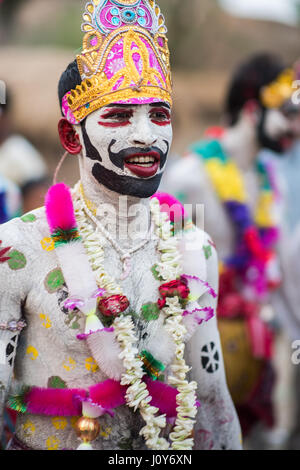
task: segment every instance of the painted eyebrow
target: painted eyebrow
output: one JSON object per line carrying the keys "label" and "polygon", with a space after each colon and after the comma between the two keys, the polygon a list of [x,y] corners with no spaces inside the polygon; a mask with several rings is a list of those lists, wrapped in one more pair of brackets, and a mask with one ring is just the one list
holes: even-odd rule
{"label": "painted eyebrow", "polygon": [[126,108],[139,106],[136,104],[120,104],[114,103],[116,104],[110,104],[105,107],[110,108]]}
{"label": "painted eyebrow", "polygon": [[152,103],[151,102],[150,107],[165,107],[169,109],[171,109],[171,108],[167,103],[163,102],[160,102],[156,103]]}
{"label": "painted eyebrow", "polygon": [[[108,108],[123,108],[136,107],[140,105],[136,104],[119,104],[115,103],[105,106]],[[156,103],[152,103],[151,102],[150,107],[165,107],[169,109],[171,109],[171,108],[167,103],[163,102],[160,102]]]}

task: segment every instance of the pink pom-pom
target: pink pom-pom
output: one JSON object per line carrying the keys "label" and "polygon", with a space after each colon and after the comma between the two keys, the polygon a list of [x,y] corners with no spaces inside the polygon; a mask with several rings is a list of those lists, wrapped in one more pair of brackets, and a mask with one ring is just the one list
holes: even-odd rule
{"label": "pink pom-pom", "polygon": [[182,220],[186,218],[187,216],[185,209],[181,202],[179,201],[173,196],[167,193],[163,193],[159,192],[155,194],[154,194],[153,198],[157,198],[160,204],[161,208],[162,211],[167,213],[169,217],[171,222],[177,222]]}
{"label": "pink pom-pom", "polygon": [[73,229],[77,226],[76,221],[70,189],[63,183],[58,183],[50,188],[46,196],[45,202],[46,214],[51,233],[55,232],[58,228],[65,231]]}

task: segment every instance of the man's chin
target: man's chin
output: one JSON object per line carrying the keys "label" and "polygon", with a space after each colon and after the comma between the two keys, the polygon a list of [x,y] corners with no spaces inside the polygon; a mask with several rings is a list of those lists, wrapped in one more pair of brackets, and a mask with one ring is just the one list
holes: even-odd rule
{"label": "man's chin", "polygon": [[147,178],[143,177],[125,176],[119,175],[113,171],[107,169],[99,163],[96,163],[93,167],[92,174],[99,184],[101,184],[110,190],[122,195],[144,199],[149,198],[157,192],[164,172],[156,173],[153,177]]}

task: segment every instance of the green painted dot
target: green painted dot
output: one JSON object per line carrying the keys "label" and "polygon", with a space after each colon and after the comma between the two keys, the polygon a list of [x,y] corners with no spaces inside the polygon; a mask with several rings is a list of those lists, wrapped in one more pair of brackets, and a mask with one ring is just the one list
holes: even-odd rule
{"label": "green painted dot", "polygon": [[149,303],[142,306],[142,312],[143,318],[147,321],[151,321],[156,320],[158,319],[160,314],[160,310],[157,304],[155,303]]}
{"label": "green painted dot", "polygon": [[206,259],[208,260],[212,255],[212,248],[209,244],[208,246],[204,246],[203,248],[205,256]]}
{"label": "green painted dot", "polygon": [[45,280],[45,286],[48,292],[52,294],[53,293],[54,293],[61,288],[64,284],[64,278],[61,269],[57,268],[56,268],[48,274]]}
{"label": "green painted dot", "polygon": [[151,269],[151,271],[153,275],[156,280],[162,281],[163,279],[160,275],[158,271],[158,265],[154,265]]}
{"label": "green painted dot", "polygon": [[72,329],[77,330],[80,328],[80,324],[78,322],[80,318],[80,315],[76,312],[70,312],[65,321],[65,325],[66,323]]}
{"label": "green painted dot", "polygon": [[48,388],[60,389],[64,389],[67,388],[67,385],[65,381],[58,376],[53,376],[48,379]]}
{"label": "green painted dot", "polygon": [[36,216],[33,214],[32,214],[28,213],[30,214],[25,214],[25,215],[21,217],[21,220],[25,223],[30,223],[35,221],[36,220]]}
{"label": "green painted dot", "polygon": [[11,270],[18,270],[22,269],[26,266],[27,262],[25,256],[20,252],[16,250],[12,250],[14,251],[10,251],[9,254],[10,259],[8,260],[8,264]]}

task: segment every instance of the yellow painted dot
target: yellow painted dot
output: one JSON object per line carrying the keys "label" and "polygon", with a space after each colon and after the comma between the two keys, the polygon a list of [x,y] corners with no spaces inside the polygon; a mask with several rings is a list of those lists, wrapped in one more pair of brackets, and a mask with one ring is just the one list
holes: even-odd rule
{"label": "yellow painted dot", "polygon": [[98,369],[99,368],[94,358],[92,357],[90,357],[86,359],[85,363],[85,367],[87,370],[92,372],[95,373]]}
{"label": "yellow painted dot", "polygon": [[105,430],[101,432],[100,433],[101,436],[106,438],[109,437],[112,431],[112,428],[108,427],[106,428],[105,429]]}
{"label": "yellow painted dot", "polygon": [[30,345],[30,347],[29,345],[26,351],[26,354],[30,356],[31,360],[36,360],[39,354],[37,350],[37,349]]}
{"label": "yellow painted dot", "polygon": [[76,364],[75,360],[70,357],[63,363],[63,367],[66,371],[70,371],[75,369],[76,365]]}
{"label": "yellow painted dot", "polygon": [[67,421],[66,418],[62,417],[55,417],[52,419],[52,423],[55,428],[55,429],[60,430],[60,429],[63,430],[65,429],[67,425]]}
{"label": "yellow painted dot", "polygon": [[52,323],[48,316],[44,314],[41,313],[40,315],[40,319],[43,320],[42,325],[47,329],[51,328],[52,327]]}
{"label": "yellow painted dot", "polygon": [[46,237],[42,239],[41,242],[40,242],[43,249],[44,250],[48,252],[50,252],[54,250],[55,246],[53,239],[49,237]]}
{"label": "yellow painted dot", "polygon": [[36,429],[34,424],[30,421],[28,420],[22,425],[23,429],[26,436],[30,436],[34,435]]}
{"label": "yellow painted dot", "polygon": [[59,439],[54,436],[51,436],[47,438],[46,442],[46,446],[48,450],[58,450],[60,442]]}

